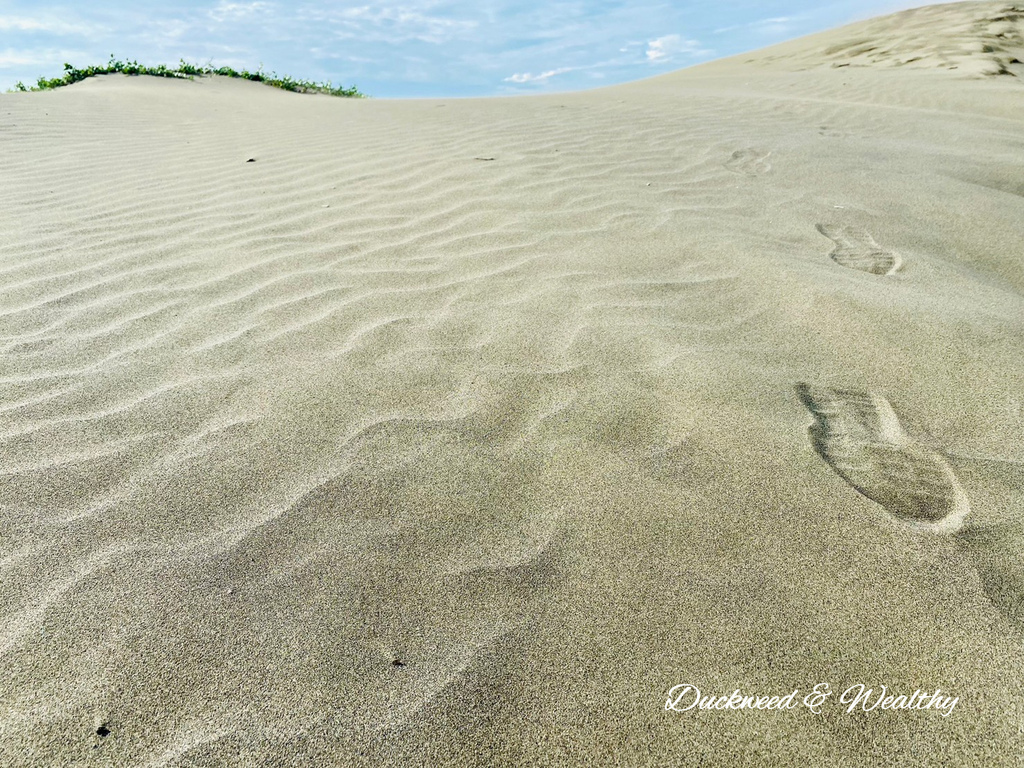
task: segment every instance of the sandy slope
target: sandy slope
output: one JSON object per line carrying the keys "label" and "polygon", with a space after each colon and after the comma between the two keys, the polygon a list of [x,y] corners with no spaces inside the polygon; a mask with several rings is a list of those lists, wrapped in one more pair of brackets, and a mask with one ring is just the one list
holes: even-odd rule
{"label": "sandy slope", "polygon": [[[967,3],[892,17],[640,83],[581,94],[467,101],[353,101],[289,94],[243,82],[100,78],[52,93],[0,95],[0,763],[13,766],[119,765],[1016,765],[1024,746],[1024,86],[1006,52],[974,50],[975,37],[1021,28],[1010,3]],[[853,684],[958,695],[955,711],[848,711],[833,698],[817,716],[808,710],[665,712],[667,690],[686,681],[709,693],[783,694],[827,681],[838,694]],[[925,63],[894,67],[926,40]],[[1005,74],[984,78],[996,53]]]}

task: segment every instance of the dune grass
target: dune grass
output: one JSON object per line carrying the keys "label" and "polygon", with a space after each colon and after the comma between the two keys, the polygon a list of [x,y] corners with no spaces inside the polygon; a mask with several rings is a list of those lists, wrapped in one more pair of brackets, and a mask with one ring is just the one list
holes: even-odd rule
{"label": "dune grass", "polygon": [[360,98],[366,97],[354,87],[349,88],[337,87],[330,82],[318,82],[295,79],[289,76],[280,77],[273,73],[263,72],[261,68],[254,72],[226,67],[215,67],[190,64],[181,59],[178,67],[172,68],[162,64],[154,67],[140,64],[136,61],[120,61],[112,55],[107,64],[80,68],[65,62],[63,76],[55,78],[40,77],[35,86],[25,86],[20,80],[11,91],[35,91],[50,90],[75,83],[94,76],[118,73],[129,75],[147,75],[161,77],[191,79],[197,76],[217,75],[260,82],[285,90],[304,93],[322,93],[341,97]]}

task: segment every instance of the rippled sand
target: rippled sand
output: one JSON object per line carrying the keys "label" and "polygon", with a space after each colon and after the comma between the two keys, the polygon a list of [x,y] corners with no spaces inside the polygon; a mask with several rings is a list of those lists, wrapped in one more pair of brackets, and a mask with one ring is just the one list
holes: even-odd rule
{"label": "rippled sand", "polygon": [[[911,12],[650,80],[586,93],[488,100],[358,101],[289,94],[244,81],[102,77],[51,93],[0,94],[0,760],[7,766],[439,765],[1016,765],[1024,746],[1024,87],[1023,5],[970,3]],[[961,697],[954,712],[824,710],[665,712],[667,690],[686,681],[708,693],[805,694],[817,683],[936,690]]]}

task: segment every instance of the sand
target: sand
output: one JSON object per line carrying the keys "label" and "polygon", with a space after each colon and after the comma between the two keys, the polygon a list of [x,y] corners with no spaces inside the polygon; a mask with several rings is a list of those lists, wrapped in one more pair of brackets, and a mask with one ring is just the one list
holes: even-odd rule
{"label": "sand", "polygon": [[[583,93],[470,100],[348,100],[293,94],[230,79],[95,78],[54,92],[0,95],[0,670],[0,764],[7,766],[879,765],[1018,766],[1024,743],[1024,75],[1024,5],[984,1],[899,14],[645,81]],[[708,695],[796,696],[791,709],[665,710],[671,688],[687,682]],[[853,706],[839,698],[857,684],[905,698],[956,697],[953,710]],[[815,713],[803,699],[824,682],[833,693]]]}

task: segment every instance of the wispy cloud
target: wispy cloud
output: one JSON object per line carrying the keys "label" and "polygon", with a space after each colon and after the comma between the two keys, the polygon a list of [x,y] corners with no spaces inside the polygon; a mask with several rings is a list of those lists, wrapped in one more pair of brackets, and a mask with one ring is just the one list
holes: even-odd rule
{"label": "wispy cloud", "polygon": [[9,67],[31,65],[42,63],[48,60],[49,52],[34,53],[30,51],[8,49],[4,51],[0,52],[0,67]]}
{"label": "wispy cloud", "polygon": [[[0,68],[17,71],[21,69],[42,67],[56,61],[62,62],[71,61],[82,55],[82,51],[48,47],[44,48],[8,49],[0,51]],[[26,75],[13,77],[9,83],[0,83],[0,90],[6,89],[19,80],[27,83],[35,81],[33,77]]]}
{"label": "wispy cloud", "polygon": [[0,17],[0,30],[8,31],[11,30],[23,31],[34,30],[47,30],[51,28],[49,24],[37,19],[22,17]]}
{"label": "wispy cloud", "polygon": [[[709,57],[713,52],[698,41],[678,34],[670,34],[646,41],[635,39],[615,42],[606,47],[607,57],[578,64],[551,68],[535,74],[531,71],[519,72],[503,78],[503,82],[519,85],[542,86],[555,76],[572,73],[578,82],[582,76],[592,81],[606,79],[611,75],[654,63],[662,65],[678,63],[682,60],[691,61],[700,57]],[[561,58],[566,58],[565,50],[571,50],[562,39],[560,47],[552,46],[553,52]],[[590,55],[590,50],[585,46],[577,46],[575,53],[578,61],[581,57]],[[649,74],[646,69],[637,73],[637,77]]]}
{"label": "wispy cloud", "polygon": [[676,57],[681,55],[694,56],[711,52],[702,48],[699,41],[684,38],[677,34],[670,34],[647,42],[646,61],[660,63],[672,60]]}
{"label": "wispy cloud", "polygon": [[504,82],[511,82],[521,84],[536,82],[543,82],[554,76],[577,70],[580,67],[565,67],[551,70],[535,75],[528,73],[524,73],[514,74],[509,77],[504,78]]}
{"label": "wispy cloud", "polygon": [[79,22],[75,23],[50,15],[34,16],[0,16],[0,31],[30,33],[47,33],[60,36],[96,34],[104,29],[97,24]]}
{"label": "wispy cloud", "polygon": [[306,5],[296,9],[296,19],[319,24],[324,32],[337,39],[384,42],[393,45],[414,41],[438,45],[466,35],[477,27],[479,23],[476,19],[448,16],[428,12],[432,3],[427,3],[425,8],[421,9],[411,6],[369,5],[336,9],[322,7],[318,5]]}
{"label": "wispy cloud", "polygon": [[208,16],[218,22],[242,20],[269,13],[272,9],[272,4],[265,2],[258,2],[238,3],[221,0],[216,7],[208,11]]}
{"label": "wispy cloud", "polygon": [[795,20],[791,17],[774,17],[760,20],[751,26],[751,29],[759,33],[767,35],[775,36],[789,33],[793,29]]}
{"label": "wispy cloud", "polygon": [[801,17],[787,16],[765,18],[742,24],[732,25],[715,29],[712,33],[719,34],[740,31],[746,34],[751,34],[763,37],[776,38],[792,34],[798,27],[799,23],[805,20]]}

